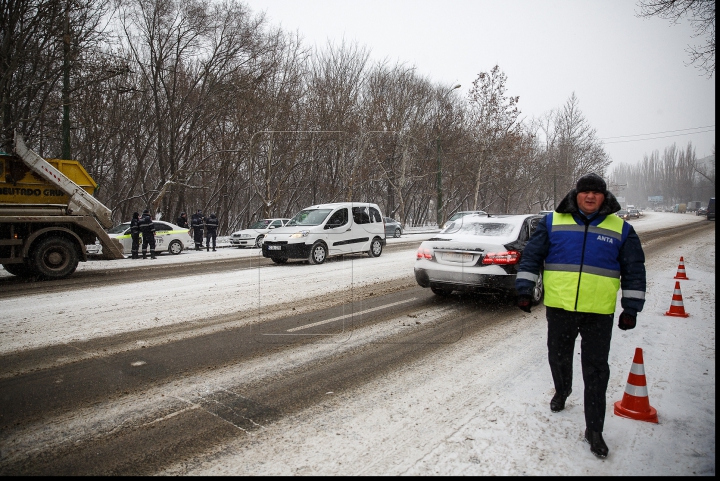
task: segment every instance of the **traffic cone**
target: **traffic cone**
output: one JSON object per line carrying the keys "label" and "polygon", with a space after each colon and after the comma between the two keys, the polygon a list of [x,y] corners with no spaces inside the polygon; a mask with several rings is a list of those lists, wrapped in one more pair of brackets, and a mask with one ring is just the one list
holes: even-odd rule
{"label": "traffic cone", "polygon": [[681,255],[680,262],[678,268],[678,270],[674,278],[677,279],[687,280],[689,279],[686,275],[684,264],[684,260],[682,256]]}
{"label": "traffic cone", "polygon": [[622,400],[614,403],[614,415],[642,421],[659,423],[656,409],[650,406],[644,368],[642,352],[642,348],[636,348],[635,354]]}
{"label": "traffic cone", "polygon": [[670,316],[683,317],[687,318],[690,315],[685,312],[683,302],[679,281],[676,282],[670,308],[664,315]]}

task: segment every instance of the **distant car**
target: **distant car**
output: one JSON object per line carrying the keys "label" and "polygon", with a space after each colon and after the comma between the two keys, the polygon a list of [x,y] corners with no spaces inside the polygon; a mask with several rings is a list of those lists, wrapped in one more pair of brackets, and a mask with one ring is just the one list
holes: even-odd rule
{"label": "distant car", "polygon": [[621,218],[625,220],[629,220],[630,216],[628,212],[628,211],[623,209],[616,212],[616,215]]}
{"label": "distant car", "polygon": [[[155,232],[156,253],[160,253],[166,251],[174,255],[180,254],[187,246],[195,245],[193,239],[189,233],[189,229],[181,227],[177,225],[162,221],[153,221]],[[130,223],[126,222],[112,228],[107,231],[109,237],[118,239],[123,247],[124,254],[132,254],[132,239],[130,233]]]}
{"label": "distant car", "polygon": [[[518,266],[523,250],[543,216],[533,214],[517,215],[466,216],[462,218],[462,222],[455,222],[431,239],[422,242],[417,252],[414,270],[417,283],[422,287],[429,287],[436,295],[447,296],[455,290],[497,293],[516,296],[515,283]],[[532,296],[532,302],[536,305],[540,302],[544,294],[542,274],[538,280]]]}
{"label": "distant car", "polygon": [[639,218],[640,216],[640,211],[637,209],[628,209],[628,216],[631,218]]}
{"label": "distant car", "polygon": [[455,221],[467,215],[487,215],[487,212],[480,210],[476,211],[460,211],[453,214],[443,226],[443,228],[445,228],[451,223],[449,222]]}
{"label": "distant car", "polygon": [[257,221],[251,224],[248,228],[232,233],[230,237],[230,241],[231,245],[241,248],[248,247],[256,247],[260,248],[266,235],[272,230],[283,226],[290,220],[286,218],[271,218]]}
{"label": "distant car", "polygon": [[402,226],[400,222],[392,218],[384,217],[386,238],[389,237],[399,238],[403,234],[403,230]]}
{"label": "distant car", "polygon": [[707,215],[707,208],[705,207],[701,207],[696,211],[696,215],[700,216],[701,215]]}

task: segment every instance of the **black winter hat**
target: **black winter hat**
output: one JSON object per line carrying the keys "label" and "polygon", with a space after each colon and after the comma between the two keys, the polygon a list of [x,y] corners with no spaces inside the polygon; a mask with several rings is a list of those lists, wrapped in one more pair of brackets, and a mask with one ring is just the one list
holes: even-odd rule
{"label": "black winter hat", "polygon": [[137,212],[133,212],[132,217],[133,218],[139,218],[139,213]]}
{"label": "black winter hat", "polygon": [[143,214],[149,214],[149,210],[148,209],[144,209],[146,210],[143,210]]}
{"label": "black winter hat", "polygon": [[599,192],[605,195],[607,194],[607,186],[605,181],[601,177],[594,173],[589,173],[584,175],[577,181],[576,190],[578,193],[582,192],[586,192],[590,191]]}

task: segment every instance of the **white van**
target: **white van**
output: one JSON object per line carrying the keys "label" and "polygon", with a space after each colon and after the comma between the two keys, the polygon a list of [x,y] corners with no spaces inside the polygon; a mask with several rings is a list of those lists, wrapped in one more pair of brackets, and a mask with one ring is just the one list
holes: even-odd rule
{"label": "white van", "polygon": [[385,244],[385,230],[383,218],[378,205],[370,203],[349,202],[316,205],[305,208],[299,212],[283,227],[277,228],[267,235],[262,245],[262,253],[264,257],[272,259],[275,263],[282,264],[291,259],[305,259],[312,264],[322,264],[328,256],[366,252],[372,257],[379,257]]}

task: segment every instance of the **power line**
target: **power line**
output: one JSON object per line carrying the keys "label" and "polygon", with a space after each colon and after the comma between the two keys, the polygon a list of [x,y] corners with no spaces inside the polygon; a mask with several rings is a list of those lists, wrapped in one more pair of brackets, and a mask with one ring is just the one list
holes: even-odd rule
{"label": "power line", "polygon": [[[636,137],[650,135],[654,135],[667,133],[680,132],[691,130],[703,129],[712,128],[714,129],[715,125],[709,125],[711,126],[706,126],[691,128],[682,129],[667,131],[656,132],[644,134],[637,134],[621,136],[617,136],[602,138],[598,140],[606,140],[619,138]],[[694,133],[704,133],[702,132],[691,132]],[[649,139],[638,139],[641,140],[651,140]]]}
{"label": "power line", "polygon": [[[623,143],[632,142],[661,139],[673,137],[677,137],[677,135],[667,135],[669,136],[651,137],[653,138],[638,139],[624,140],[605,142],[605,144]],[[681,134],[679,135],[701,134],[701,133],[714,132],[715,130],[714,128],[709,130],[697,132],[689,132],[685,134]],[[649,133],[645,135],[650,135]]]}

